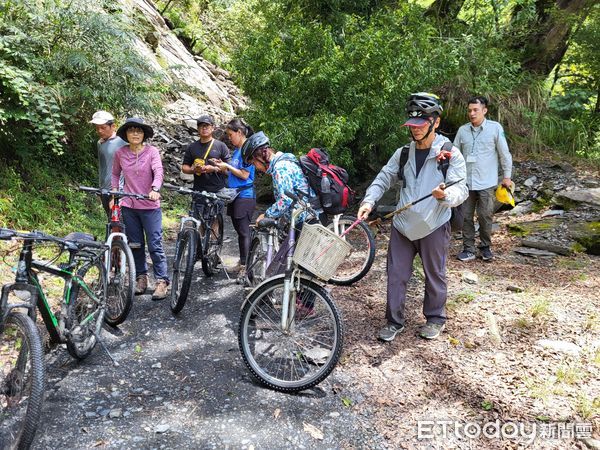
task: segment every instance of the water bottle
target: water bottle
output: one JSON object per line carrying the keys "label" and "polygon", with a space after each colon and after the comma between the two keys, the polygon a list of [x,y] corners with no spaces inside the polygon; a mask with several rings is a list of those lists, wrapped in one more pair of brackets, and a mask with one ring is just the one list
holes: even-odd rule
{"label": "water bottle", "polygon": [[330,181],[325,172],[322,172],[321,185],[321,201],[323,208],[327,208],[332,206],[332,202],[330,186]]}

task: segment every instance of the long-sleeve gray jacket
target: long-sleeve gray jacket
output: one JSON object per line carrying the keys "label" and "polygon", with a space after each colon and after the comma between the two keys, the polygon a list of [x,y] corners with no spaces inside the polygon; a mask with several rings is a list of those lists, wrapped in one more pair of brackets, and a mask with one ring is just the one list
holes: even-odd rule
{"label": "long-sleeve gray jacket", "polygon": [[[401,189],[399,202],[397,207],[399,208],[428,194],[441,183],[448,183],[460,179],[461,181],[445,190],[445,200],[440,200],[430,197],[418,203],[407,210],[395,215],[393,221],[394,227],[411,241],[423,238],[450,220],[451,214],[450,208],[461,204],[468,196],[468,191],[466,183],[466,171],[464,159],[458,148],[453,147],[449,166],[445,181],[442,171],[438,169],[437,157],[444,142],[449,139],[437,134],[428,155],[417,177],[415,163],[415,143],[410,143],[409,156],[404,168],[404,175],[406,182],[406,187]],[[398,174],[401,149],[400,147],[381,170],[367,190],[363,203],[367,203],[372,206],[382,197],[384,193],[398,182]]]}

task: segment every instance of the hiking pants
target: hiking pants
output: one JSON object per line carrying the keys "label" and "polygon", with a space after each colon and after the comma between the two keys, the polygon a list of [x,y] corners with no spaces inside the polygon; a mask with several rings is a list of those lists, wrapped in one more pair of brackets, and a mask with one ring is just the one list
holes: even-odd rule
{"label": "hiking pants", "polygon": [[161,208],[151,209],[136,209],[124,207],[122,209],[123,220],[125,221],[127,237],[130,243],[137,243],[142,244],[140,248],[132,249],[136,270],[137,276],[146,274],[148,270],[146,261],[145,246],[147,241],[148,249],[153,264],[154,280],[162,280],[169,281],[166,255],[163,249],[162,236],[162,213]]}
{"label": "hiking pants", "polygon": [[469,195],[463,205],[464,211],[464,220],[462,232],[463,234],[463,246],[465,250],[475,253],[475,236],[474,215],[476,210],[479,225],[480,249],[491,247],[491,238],[494,208],[495,191],[495,187],[476,191],[470,190]]}
{"label": "hiking pants", "polygon": [[425,277],[425,290],[423,306],[423,313],[428,321],[443,325],[446,321],[445,307],[447,296],[446,263],[451,234],[449,221],[425,237],[414,241],[408,239],[392,226],[387,258],[387,298],[386,317],[387,321],[402,325],[405,324],[405,308],[407,285],[412,273],[413,261],[417,253],[422,261]]}

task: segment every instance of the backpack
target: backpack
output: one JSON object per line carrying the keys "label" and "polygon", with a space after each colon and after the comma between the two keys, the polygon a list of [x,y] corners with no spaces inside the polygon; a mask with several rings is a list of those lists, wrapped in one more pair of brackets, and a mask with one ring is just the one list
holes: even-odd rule
{"label": "backpack", "polygon": [[[462,230],[464,219],[463,204],[451,208],[451,217],[450,221],[451,229],[454,232]],[[405,145],[401,150],[399,165],[398,178],[402,188],[406,186],[406,181],[404,178],[404,166],[408,160],[409,152],[409,145]],[[441,170],[445,181],[451,158],[447,157],[438,161],[438,170]],[[451,152],[453,147],[453,143],[447,141],[442,145],[441,152]]]}
{"label": "backpack", "polygon": [[329,156],[324,149],[316,148],[312,148],[307,154],[299,158],[299,164],[311,187],[316,193],[321,206],[325,213],[330,214],[342,214],[354,200],[355,192],[347,185],[349,177],[347,170],[329,163]]}

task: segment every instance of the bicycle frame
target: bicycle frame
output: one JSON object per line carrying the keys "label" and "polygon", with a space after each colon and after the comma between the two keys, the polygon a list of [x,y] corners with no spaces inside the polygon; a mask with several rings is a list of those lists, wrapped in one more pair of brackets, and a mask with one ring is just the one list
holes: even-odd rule
{"label": "bicycle frame", "polygon": [[[21,281],[23,276],[23,272],[17,272],[17,284],[25,284],[36,291],[36,297],[35,302],[53,343],[60,343],[64,341],[65,325],[66,315],[65,306],[69,304],[71,290],[74,283],[78,284],[94,301],[100,303],[101,299],[98,298],[81,277],[76,274],[74,270],[76,268],[79,261],[86,260],[92,261],[101,258],[100,253],[92,257],[87,257],[79,258],[72,251],[69,256],[69,261],[66,268],[62,268],[58,266],[33,260],[32,255],[33,240],[25,240],[21,252],[19,260],[20,267],[23,260],[26,277],[26,281]],[[63,279],[64,283],[62,301],[58,317],[52,310],[37,276],[35,270],[49,274]],[[84,322],[90,321],[91,315]],[[41,303],[36,300],[41,298]]]}

